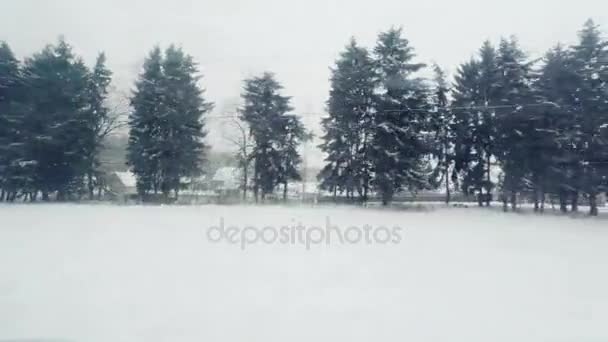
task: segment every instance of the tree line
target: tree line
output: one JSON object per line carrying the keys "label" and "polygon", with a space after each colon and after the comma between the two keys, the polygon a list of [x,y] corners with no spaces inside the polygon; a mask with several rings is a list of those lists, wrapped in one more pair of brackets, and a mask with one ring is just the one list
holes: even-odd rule
{"label": "tree line", "polygon": [[88,67],[64,40],[60,39],[56,44],[48,46],[22,61],[17,60],[6,42],[0,42],[0,200],[11,201],[18,199],[34,201],[40,196],[47,201],[52,194],[60,201],[88,195],[91,199],[97,186],[99,160],[98,156],[102,140],[117,126],[117,121],[104,102],[108,94],[112,74],[105,65],[107,57],[101,52],[92,67]]}
{"label": "tree line", "polygon": [[[88,67],[64,39],[60,38],[56,44],[50,44],[38,53],[19,61],[6,42],[0,42],[0,201],[66,200],[92,199],[100,197],[102,192],[107,190],[99,156],[106,136],[121,127],[120,114],[110,110],[108,99],[112,74],[106,66],[106,57],[102,52],[92,67]],[[146,57],[129,100],[131,108],[126,123],[129,129],[127,164],[136,177],[137,192],[142,200],[170,202],[177,199],[180,191],[202,175],[207,151],[205,122],[206,114],[212,110],[213,104],[205,99],[197,63],[180,48],[172,45],[163,50],[155,46]],[[248,188],[252,189],[258,201],[281,187],[285,199],[289,182],[300,179],[299,170],[301,160],[298,145],[311,136],[293,111],[290,97],[282,95],[282,87],[273,74],[268,73],[245,80],[242,97],[243,105],[235,116],[252,146],[239,156],[240,165],[244,167],[244,197]]]}
{"label": "tree line", "polygon": [[323,142],[321,146],[327,157],[319,178],[323,189],[355,201],[367,201],[372,192],[386,205],[400,193],[444,188],[449,203],[452,189],[476,196],[480,206],[489,204],[497,193],[505,208],[517,209],[518,198],[531,199],[537,211],[543,211],[547,195],[559,201],[561,211],[577,211],[580,198],[589,202],[591,215],[597,215],[597,196],[606,192],[608,182],[608,42],[603,39],[598,27],[589,19],[579,33],[577,44],[568,47],[558,44],[539,59],[532,59],[523,51],[514,37],[501,39],[497,46],[488,41],[484,42],[476,55],[459,66],[451,83],[438,65],[432,66],[434,77],[430,80],[418,76],[426,64],[416,62],[414,49],[399,27],[380,33],[373,50],[358,45],[353,37],[332,68],[330,96],[327,105],[329,116],[323,120]]}
{"label": "tree line", "polygon": [[[356,202],[378,197],[386,206],[402,193],[445,188],[447,203],[455,190],[476,197],[480,207],[497,199],[514,209],[521,198],[533,200],[536,210],[543,210],[547,198],[558,200],[561,211],[577,211],[581,199],[589,203],[591,215],[597,215],[597,197],[607,189],[608,69],[608,45],[596,24],[589,20],[579,33],[578,41],[573,46],[556,45],[540,59],[529,58],[513,37],[501,39],[496,46],[486,40],[473,58],[459,65],[451,81],[437,64],[432,66],[433,79],[420,76],[428,66],[416,61],[415,50],[398,27],[380,33],[373,49],[366,49],[352,39],[331,69],[330,91],[320,148],[326,153],[325,165],[318,177],[322,189]],[[112,75],[101,52],[93,65],[88,67],[63,38],[20,62],[6,43],[0,43],[0,200],[71,200],[98,196],[105,188],[99,154],[105,138],[120,125],[117,113],[110,109],[108,98]],[[137,191],[142,199],[175,200],[187,184],[202,174],[207,151],[205,119],[214,106],[205,95],[197,63],[181,49],[172,45],[165,49],[153,48],[147,56],[130,96],[128,162],[137,179]],[[281,191],[286,199],[289,182],[300,180],[300,143],[312,138],[296,114],[275,75],[269,72],[245,80],[235,121],[239,132],[237,159],[242,172],[243,198],[250,189],[257,201]]]}

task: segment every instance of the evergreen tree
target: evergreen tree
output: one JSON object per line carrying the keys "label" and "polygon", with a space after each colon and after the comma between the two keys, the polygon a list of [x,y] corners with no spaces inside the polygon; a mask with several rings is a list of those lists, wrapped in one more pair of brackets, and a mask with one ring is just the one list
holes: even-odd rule
{"label": "evergreen tree", "polygon": [[205,136],[203,116],[212,108],[212,104],[205,101],[202,89],[197,85],[200,78],[197,67],[191,56],[185,54],[181,49],[171,46],[165,52],[164,59],[159,47],[154,48],[144,63],[144,69],[136,85],[136,89],[131,101],[134,109],[129,118],[130,132],[128,151],[128,161],[137,177],[138,192],[142,195],[162,193],[164,201],[168,201],[172,191],[177,199],[183,178],[191,178],[201,174],[205,147],[203,140]]}
{"label": "evergreen tree", "polygon": [[97,179],[101,177],[98,169],[100,164],[98,157],[105,136],[110,132],[113,127],[110,116],[109,110],[106,103],[110,86],[112,74],[110,70],[106,67],[106,56],[102,52],[97,58],[89,79],[89,109],[87,119],[87,128],[90,132],[88,134],[89,139],[85,143],[86,148],[85,151],[87,183],[89,198],[91,201],[94,196],[94,191]]}
{"label": "evergreen tree", "polygon": [[375,105],[376,113],[374,124],[375,128],[371,150],[371,157],[374,173],[373,185],[380,195],[384,205],[388,204],[396,193],[406,189],[413,191],[430,187],[429,180],[430,172],[427,157],[431,149],[426,145],[424,136],[426,120],[425,115],[429,105],[428,92],[421,79],[413,77],[413,74],[423,68],[423,64],[411,63],[415,56],[408,40],[402,37],[402,29],[394,28],[380,34],[374,50],[377,72],[381,80]]}
{"label": "evergreen tree", "polygon": [[41,191],[44,199],[48,199],[49,193],[56,192],[58,200],[64,200],[71,196],[77,196],[81,189],[86,168],[86,148],[91,132],[87,126],[89,71],[80,58],[74,55],[71,47],[61,38],[56,46],[50,45],[40,52],[25,61],[24,70],[28,94],[28,111],[24,123],[27,145],[25,149],[25,160],[33,164],[26,191],[36,192]]}
{"label": "evergreen tree", "polygon": [[456,78],[454,97],[454,104],[458,129],[466,138],[458,138],[457,151],[458,155],[456,168],[463,178],[463,189],[466,194],[476,193],[479,205],[482,206],[484,201],[489,207],[494,184],[491,177],[493,161],[497,152],[496,109],[499,102],[499,72],[496,51],[490,42],[486,41],[480,50],[478,59],[462,65]]}
{"label": "evergreen tree", "polygon": [[479,80],[480,98],[477,104],[478,107],[477,114],[478,123],[475,128],[476,142],[475,147],[478,152],[478,163],[483,166],[485,173],[485,179],[480,184],[485,190],[485,194],[484,199],[488,207],[492,198],[492,191],[495,186],[491,177],[493,160],[496,155],[497,143],[496,106],[499,105],[499,73],[496,50],[490,42],[486,41],[483,45],[480,51],[480,73]]}
{"label": "evergreen tree", "polygon": [[[473,59],[468,62],[461,65],[456,73],[453,89],[453,109],[455,122],[454,126],[455,140],[455,171],[459,178],[461,191],[466,195],[483,193],[483,182],[485,175],[484,159],[476,145],[478,138],[477,129],[480,124],[477,116],[478,110],[478,103],[480,103],[480,65],[477,60]],[[483,205],[479,196],[479,206]]]}
{"label": "evergreen tree", "polygon": [[540,107],[541,120],[537,124],[536,135],[538,143],[536,148],[541,148],[542,153],[537,153],[531,164],[532,180],[543,192],[555,194],[559,199],[561,212],[567,212],[567,198],[575,189],[576,180],[574,176],[578,163],[578,158],[575,146],[575,140],[574,128],[576,124],[574,108],[571,104],[575,101],[574,81],[577,77],[571,67],[570,52],[558,44],[558,45],[546,53],[535,88],[541,101],[547,104]]}
{"label": "evergreen tree", "polygon": [[353,38],[350,43],[337,61],[332,71],[330,97],[327,103],[329,117],[323,120],[322,125],[325,133],[323,137],[324,143],[319,147],[327,154],[326,165],[320,173],[321,188],[331,191],[346,191],[347,197],[352,198],[356,190],[362,201],[366,201],[369,192],[371,177],[370,148],[373,131],[373,104],[374,92],[377,80],[374,64],[366,49],[358,46]]}
{"label": "evergreen tree", "polygon": [[[299,121],[289,115],[292,110],[289,97],[281,95],[282,87],[272,73],[265,72],[262,76],[255,77],[245,80],[244,91],[242,96],[244,104],[240,111],[241,119],[247,123],[250,129],[250,134],[254,141],[254,149],[252,153],[253,164],[253,191],[257,202],[261,196],[263,201],[268,194],[272,194],[279,183],[285,185],[289,178],[294,178],[293,172],[297,166],[299,156],[295,155],[291,149],[290,144],[298,141],[300,134]],[[294,134],[290,138],[289,134]]]}
{"label": "evergreen tree", "polygon": [[574,196],[578,197],[578,190],[583,191],[588,197],[590,205],[590,214],[594,216],[598,214],[596,198],[599,192],[604,191],[606,182],[605,176],[608,159],[608,148],[605,138],[608,125],[608,42],[604,41],[598,28],[593,21],[588,20],[579,34],[579,43],[572,47],[572,66],[575,76],[575,91],[574,106],[577,120],[575,145],[581,162],[575,171],[575,177],[581,181],[576,186]]}
{"label": "evergreen tree", "polygon": [[24,109],[22,104],[24,95],[22,77],[19,61],[15,57],[9,46],[4,42],[0,42],[0,201],[7,200],[14,200],[18,190],[23,187],[23,175],[22,164],[24,141],[21,132],[23,128],[23,119]]}
{"label": "evergreen tree", "polygon": [[163,62],[163,85],[164,111],[160,113],[159,120],[160,124],[159,145],[161,153],[160,164],[161,180],[161,189],[165,197],[172,191],[177,195],[181,187],[180,179],[185,178],[192,178],[202,174],[202,164],[206,147],[203,141],[206,135],[204,128],[204,115],[212,109],[212,104],[205,101],[203,97],[203,90],[197,85],[201,78],[198,74],[198,69],[191,56],[184,54],[181,48],[177,48],[172,45],[165,52],[165,58]]}
{"label": "evergreen tree", "polygon": [[[531,87],[532,82],[531,65],[526,59],[526,55],[519,48],[516,39],[501,39],[496,62],[499,73],[497,92],[498,98],[496,113],[497,118],[494,122],[497,134],[495,138],[494,151],[504,174],[503,183],[503,191],[509,193],[509,198],[513,209],[516,209],[517,194],[525,190],[527,186],[527,178],[529,174],[531,160],[536,157],[534,151],[540,146],[534,146],[536,123],[532,114],[535,109],[530,105],[534,99]],[[506,208],[506,193],[502,198]]]}
{"label": "evergreen tree", "polygon": [[136,89],[131,99],[133,110],[129,117],[129,127],[128,162],[137,179],[137,189],[141,196],[151,193],[157,194],[160,190],[161,181],[160,164],[161,152],[159,144],[160,136],[160,119],[165,111],[164,91],[163,87],[162,54],[159,47],[155,47],[146,59],[143,66],[143,71],[140,75],[135,85]]}
{"label": "evergreen tree", "polygon": [[446,195],[446,203],[450,203],[451,193],[450,185],[455,175],[451,174],[455,158],[454,150],[455,138],[454,132],[455,120],[455,116],[450,108],[449,97],[450,90],[447,82],[445,73],[436,63],[433,68],[435,74],[434,79],[435,86],[432,99],[434,108],[430,116],[430,125],[431,129],[434,134],[432,142],[434,156],[437,160],[437,164],[435,168],[434,177],[436,185],[444,184]]}

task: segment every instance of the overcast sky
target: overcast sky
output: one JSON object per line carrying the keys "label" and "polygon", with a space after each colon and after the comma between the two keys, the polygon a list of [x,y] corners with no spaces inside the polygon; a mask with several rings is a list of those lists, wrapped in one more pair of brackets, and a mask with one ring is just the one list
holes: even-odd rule
{"label": "overcast sky", "polygon": [[[156,43],[164,47],[171,43],[179,44],[200,63],[208,99],[216,103],[216,115],[231,110],[240,93],[242,79],[268,70],[274,72],[285,87],[285,94],[292,96],[297,112],[311,114],[323,112],[328,92],[329,68],[352,35],[363,45],[372,47],[377,34],[393,25],[403,26],[405,34],[415,48],[421,62],[435,61],[451,72],[461,62],[471,57],[485,39],[497,40],[502,36],[516,35],[524,48],[531,56],[537,57],[559,40],[570,45],[576,38],[576,33],[589,16],[608,31],[608,0],[416,0],[301,0],[0,0],[0,40],[6,40],[20,57],[30,54],[63,35],[90,64],[99,50],[107,53],[109,66],[115,74],[115,83],[118,88],[128,90],[140,69],[144,57]],[[304,120],[312,128],[318,121],[318,117],[308,115]]]}

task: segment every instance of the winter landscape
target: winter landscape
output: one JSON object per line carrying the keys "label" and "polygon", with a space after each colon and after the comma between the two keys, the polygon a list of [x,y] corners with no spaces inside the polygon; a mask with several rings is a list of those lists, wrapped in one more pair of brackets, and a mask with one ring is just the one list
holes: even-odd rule
{"label": "winter landscape", "polygon": [[[608,335],[608,274],[606,270],[608,235],[604,219],[570,219],[557,216],[514,215],[479,209],[437,209],[433,211],[397,211],[343,207],[332,208],[240,207],[211,206],[199,207],[137,207],[52,205],[48,206],[1,206],[3,226],[0,230],[0,332],[4,338],[53,341],[164,341],[221,340],[310,341],[314,340],[387,341],[604,341]],[[351,225],[401,225],[403,240],[398,244],[315,245],[308,252],[302,245],[254,244],[242,251],[239,246],[208,242],[204,232],[223,217],[230,226],[302,224],[324,226],[328,216],[333,224],[345,228]]]}
{"label": "winter landscape", "polygon": [[0,342],[262,341],[267,342],[410,341],[433,342],[600,342],[608,339],[608,1],[586,0],[559,3],[552,0],[374,0],[171,0],[21,0],[0,2]]}

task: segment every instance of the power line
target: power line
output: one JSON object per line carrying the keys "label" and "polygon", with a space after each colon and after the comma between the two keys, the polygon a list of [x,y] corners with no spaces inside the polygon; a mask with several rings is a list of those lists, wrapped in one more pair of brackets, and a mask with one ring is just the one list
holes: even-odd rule
{"label": "power line", "polygon": [[[485,105],[465,106],[452,106],[440,107],[436,106],[432,108],[426,107],[416,107],[412,108],[408,107],[401,109],[382,110],[381,112],[398,112],[413,111],[436,112],[436,109],[454,110],[497,109],[520,108],[534,107],[549,106],[547,107],[561,108],[562,106],[552,102],[545,102],[541,103],[519,104],[490,105],[486,106]],[[238,119],[237,115],[222,114],[224,115],[211,115],[204,117],[210,119]],[[296,116],[308,117],[313,116],[321,117],[329,113],[297,113]]]}

